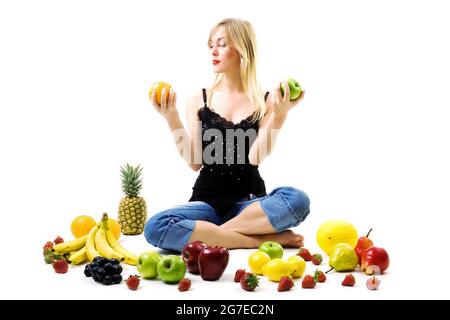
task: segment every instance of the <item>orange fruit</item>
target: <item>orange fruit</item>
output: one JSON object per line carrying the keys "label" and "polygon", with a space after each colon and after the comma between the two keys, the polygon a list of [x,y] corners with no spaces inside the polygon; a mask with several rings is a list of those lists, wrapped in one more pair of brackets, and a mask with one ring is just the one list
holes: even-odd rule
{"label": "orange fruit", "polygon": [[170,92],[171,86],[171,85],[165,82],[160,81],[162,82],[156,82],[152,85],[150,89],[149,94],[150,100],[154,91],[156,91],[156,100],[159,105],[161,105],[161,99],[162,89],[165,88],[166,90],[165,96],[167,100]]}
{"label": "orange fruit", "polygon": [[87,235],[92,228],[97,225],[95,219],[90,216],[84,215],[80,215],[73,220],[71,224],[71,231],[74,237],[77,238]]}
{"label": "orange fruit", "polygon": [[119,223],[115,220],[110,218],[108,218],[108,225],[110,229],[111,229],[113,234],[117,241],[120,237],[121,233],[121,227]]}

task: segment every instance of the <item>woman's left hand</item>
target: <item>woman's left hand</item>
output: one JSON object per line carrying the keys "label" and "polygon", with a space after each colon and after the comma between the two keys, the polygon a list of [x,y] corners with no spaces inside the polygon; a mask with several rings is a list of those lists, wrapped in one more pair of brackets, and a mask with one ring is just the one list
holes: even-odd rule
{"label": "woman's left hand", "polygon": [[283,84],[285,91],[283,97],[280,86],[277,86],[274,91],[271,95],[270,104],[269,108],[273,111],[276,116],[285,117],[289,111],[303,99],[305,91],[303,89],[300,96],[296,100],[290,101],[290,89],[286,80]]}

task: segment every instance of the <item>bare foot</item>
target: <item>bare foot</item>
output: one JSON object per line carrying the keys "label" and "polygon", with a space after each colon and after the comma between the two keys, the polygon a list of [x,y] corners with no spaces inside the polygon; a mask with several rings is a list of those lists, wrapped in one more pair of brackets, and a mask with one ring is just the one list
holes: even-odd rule
{"label": "bare foot", "polygon": [[293,248],[299,248],[304,246],[303,242],[304,238],[302,235],[294,233],[292,230],[286,230],[280,233],[279,233],[263,235],[259,236],[261,242],[266,241],[275,241],[279,243],[284,247]]}

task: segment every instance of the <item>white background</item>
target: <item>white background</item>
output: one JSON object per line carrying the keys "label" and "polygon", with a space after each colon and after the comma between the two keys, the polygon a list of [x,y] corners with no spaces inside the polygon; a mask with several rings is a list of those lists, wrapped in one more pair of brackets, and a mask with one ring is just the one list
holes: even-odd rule
{"label": "white background", "polygon": [[[448,299],[448,278],[439,266],[448,266],[449,180],[449,107],[450,61],[448,6],[444,1],[179,1],[2,1],[0,5],[0,154],[1,271],[0,298],[55,298],[194,299],[201,298],[284,299],[335,298],[384,299]],[[67,275],[58,275],[42,261],[41,246],[58,235],[71,239],[70,223],[76,215],[87,214],[99,218],[104,211],[115,217],[121,196],[119,166],[127,162],[144,166],[144,186],[142,194],[148,203],[149,215],[187,201],[197,174],[189,169],[178,156],[166,124],[149,103],[148,90],[153,82],[163,80],[172,84],[179,96],[178,107],[183,118],[186,98],[193,91],[208,86],[213,78],[206,42],[211,27],[225,16],[250,20],[257,34],[259,49],[259,78],[265,89],[271,91],[279,81],[291,77],[298,79],[306,91],[305,99],[289,114],[273,155],[262,164],[260,170],[269,191],[277,186],[290,185],[304,190],[311,197],[311,216],[296,230],[305,235],[305,246],[316,252],[315,232],[320,224],[331,217],[350,220],[362,234],[374,226],[373,240],[391,254],[391,267],[383,279],[382,291],[370,292],[363,285],[364,276],[357,274],[358,287],[348,290],[339,285],[342,275],[332,275],[329,283],[311,291],[301,290],[299,283],[294,291],[282,295],[274,294],[277,285],[265,281],[257,292],[249,295],[230,281],[235,269],[245,266],[249,250],[232,251],[230,263],[219,288],[194,277],[193,291],[178,295],[175,287],[147,280],[137,292],[128,291],[124,286],[103,287],[82,276],[81,268],[73,268]],[[141,236],[122,239],[124,246],[138,253],[152,247]],[[131,268],[123,273],[136,273]]]}

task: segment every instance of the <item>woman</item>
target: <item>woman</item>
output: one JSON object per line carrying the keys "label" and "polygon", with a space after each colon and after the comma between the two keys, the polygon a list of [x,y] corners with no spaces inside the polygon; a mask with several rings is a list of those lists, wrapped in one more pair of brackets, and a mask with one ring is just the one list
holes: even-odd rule
{"label": "woman", "polygon": [[216,79],[211,88],[199,90],[188,100],[186,113],[188,130],[186,131],[179,117],[176,107],[176,92],[162,93],[161,106],[155,101],[155,92],[152,97],[152,104],[165,119],[175,138],[179,151],[193,170],[201,170],[193,189],[192,197],[187,204],[181,205],[156,214],[147,221],[144,234],[148,242],[157,247],[180,252],[185,244],[196,240],[230,249],[237,248],[256,248],[262,241],[273,240],[287,247],[303,247],[303,237],[287,229],[302,223],[309,213],[309,199],[305,193],[292,187],[280,187],[267,194],[264,183],[258,171],[258,166],[273,149],[277,133],[281,128],[289,111],[303,98],[303,94],[295,101],[289,100],[289,86],[284,82],[284,97],[278,84],[273,93],[262,94],[256,76],[256,41],[253,29],[249,22],[238,19],[225,19],[214,26],[210,33],[208,44]]}

